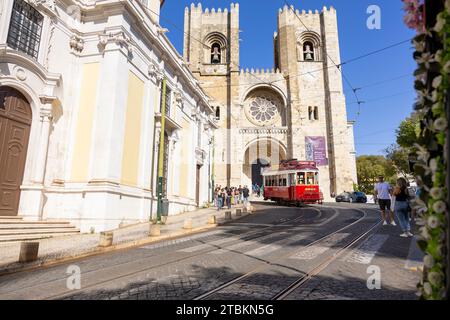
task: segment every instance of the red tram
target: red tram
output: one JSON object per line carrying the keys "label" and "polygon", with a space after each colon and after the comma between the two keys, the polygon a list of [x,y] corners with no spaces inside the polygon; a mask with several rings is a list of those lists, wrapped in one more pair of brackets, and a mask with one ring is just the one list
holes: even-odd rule
{"label": "red tram", "polygon": [[323,203],[323,195],[320,190],[319,185],[319,170],[315,161],[299,161],[294,159],[281,162],[278,170],[267,170],[263,172],[264,194],[264,199],[274,201],[281,204],[292,204],[297,205],[306,204]]}

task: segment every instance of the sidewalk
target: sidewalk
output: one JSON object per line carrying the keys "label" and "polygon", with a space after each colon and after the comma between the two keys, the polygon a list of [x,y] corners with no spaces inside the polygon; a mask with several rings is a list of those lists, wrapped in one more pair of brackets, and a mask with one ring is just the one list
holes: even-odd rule
{"label": "sidewalk", "polygon": [[[168,217],[166,224],[160,226],[161,231],[161,235],[157,237],[149,237],[150,222],[132,225],[113,230],[113,243],[111,247],[103,248],[98,246],[99,244],[100,234],[81,234],[72,236],[60,237],[38,240],[39,244],[39,252],[37,261],[29,263],[18,263],[21,242],[0,244],[0,274],[7,273],[50,264],[55,262],[59,262],[73,258],[87,256],[119,249],[161,241],[214,228],[226,222],[225,217],[225,213],[229,209],[223,209],[219,211],[215,207],[211,207]],[[235,214],[237,209],[242,209],[243,205],[238,205],[232,207],[232,220],[240,219]],[[192,219],[192,229],[184,229],[184,222],[188,219]],[[214,214],[216,217],[216,224],[208,224],[208,218]],[[243,212],[242,217],[249,214]]]}

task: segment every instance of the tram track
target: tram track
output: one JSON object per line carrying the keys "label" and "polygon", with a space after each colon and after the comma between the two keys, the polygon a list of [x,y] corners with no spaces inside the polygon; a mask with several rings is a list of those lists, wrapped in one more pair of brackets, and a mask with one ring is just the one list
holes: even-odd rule
{"label": "tram track", "polygon": [[[81,290],[68,293],[58,294],[44,298],[47,300],[54,300],[67,298],[94,287],[131,276],[154,269],[185,261],[208,253],[220,249],[226,249],[226,247],[216,246],[212,245],[209,250],[203,250],[198,253],[192,254],[182,258],[176,259],[163,263],[154,265],[149,267],[141,268],[132,272],[131,272],[99,282],[97,282],[91,285],[84,286]],[[276,229],[284,225],[294,223],[305,219],[304,215],[303,215],[280,222],[274,223],[273,225],[260,229],[243,233],[238,235],[239,239],[229,244],[229,246],[238,241],[254,241],[259,239],[268,237],[268,232],[272,229]],[[305,211],[310,210],[315,212],[314,208],[308,207],[304,207]],[[195,241],[206,244],[208,244],[197,239]],[[116,267],[120,264],[117,264],[112,267]],[[142,258],[143,259],[147,259],[150,257]],[[94,272],[97,270],[89,271],[90,272]],[[277,230],[273,231],[277,233]],[[125,262],[121,265],[125,265]],[[256,234],[263,233],[260,235]]]}
{"label": "tram track", "polygon": [[[133,270],[121,271],[128,269],[126,265],[131,262],[131,269],[134,262],[149,260],[156,257],[161,256],[162,253],[157,253],[141,258],[137,259],[132,262],[128,261],[111,265],[101,270],[104,273],[114,275],[114,270],[118,270],[120,274],[116,276],[106,277],[105,280],[95,281],[91,284],[84,285],[81,290],[66,292],[61,292],[42,298],[47,300],[58,299],[63,299],[85,294],[89,294],[88,292],[92,289],[101,288],[102,285],[113,282],[117,280],[122,280],[145,272],[154,270],[178,263],[204,255],[219,249],[226,249],[229,245],[225,246],[213,246],[209,249],[200,251],[200,252],[158,263],[143,267],[139,267],[139,263],[133,265],[138,267]],[[270,235],[272,230],[272,234],[280,231],[280,227],[286,226],[286,228],[296,228],[299,226],[291,225],[299,222],[306,223],[305,227],[318,225],[322,225],[323,221],[319,220],[317,224],[317,219],[325,215],[326,211],[311,207],[305,207],[301,215],[285,220],[279,220],[270,226],[261,229],[248,231],[238,235],[238,239],[229,244],[237,243],[239,241],[247,242],[253,240],[260,240]],[[13,292],[26,290],[30,288],[38,288],[43,285],[46,286],[48,283],[61,281],[65,282],[66,278],[60,278],[49,281],[46,283],[39,283],[32,286],[23,287]],[[362,212],[362,217],[350,225],[335,231],[325,237],[343,230],[355,224],[362,219],[367,216],[367,213],[361,210],[355,210]],[[90,273],[91,280],[95,278],[95,272],[101,271],[98,269],[83,272],[83,278]],[[331,209],[336,212],[324,220],[333,219],[340,210],[335,208],[326,208]],[[321,213],[312,217],[308,217],[308,212],[315,211]],[[208,244],[207,240],[194,239],[200,243]],[[274,263],[265,262],[264,260],[258,259],[267,266]],[[324,238],[324,237],[315,241],[307,245],[310,246]],[[237,250],[236,253],[243,254]],[[238,281],[240,279],[235,279],[234,282]],[[230,281],[226,284],[230,285]]]}
{"label": "tram track", "polygon": [[[281,300],[285,298],[319,273],[334,261],[340,257],[351,248],[368,235],[382,223],[378,222],[369,227],[369,229],[364,231],[347,243],[335,253],[314,266],[307,272],[301,275],[294,281],[291,284],[274,294],[270,300]],[[252,270],[221,285],[214,289],[195,297],[193,300],[209,300],[222,291],[251,277],[274,266],[283,267],[279,262],[291,256],[293,252],[290,252],[280,257],[274,262],[268,262],[265,264],[259,266]],[[301,249],[305,250],[318,244],[341,232],[346,230],[360,223],[367,218],[367,212],[357,209],[355,210],[363,212],[363,217],[348,225],[332,232],[310,243]]]}

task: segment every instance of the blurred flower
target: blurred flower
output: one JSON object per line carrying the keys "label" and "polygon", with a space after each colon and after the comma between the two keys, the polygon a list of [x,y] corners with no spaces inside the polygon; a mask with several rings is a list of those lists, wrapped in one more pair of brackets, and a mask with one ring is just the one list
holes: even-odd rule
{"label": "blurred flower", "polygon": [[438,167],[438,163],[436,158],[432,158],[434,159],[431,159],[429,163],[429,167],[430,169],[433,173],[437,171]]}
{"label": "blurred flower", "polygon": [[432,268],[434,265],[434,258],[430,255],[426,255],[423,259],[424,265],[428,268]]}
{"label": "blurred flower", "polygon": [[428,279],[431,285],[432,284],[434,286],[438,286],[441,282],[443,278],[441,274],[437,272],[430,272],[428,275]]}
{"label": "blurred flower", "polygon": [[435,216],[430,216],[427,221],[428,226],[432,229],[434,229],[438,227],[440,223],[438,218]]}
{"label": "blurred flower", "polygon": [[442,189],[443,188],[439,188],[435,187],[431,189],[430,192],[431,197],[435,199],[441,199],[444,195],[444,193]]}
{"label": "blurred flower", "polygon": [[432,293],[432,288],[430,283],[429,282],[425,282],[423,286],[424,293],[427,295],[431,295]]}
{"label": "blurred flower", "polygon": [[435,203],[434,202],[433,209],[435,212],[440,214],[445,212],[446,208],[446,203],[444,201],[440,200]]}
{"label": "blurred flower", "polygon": [[430,236],[429,235],[427,227],[422,227],[421,230],[421,235],[424,240],[428,240]]}
{"label": "blurred flower", "polygon": [[422,3],[423,5],[423,0],[403,0],[404,4],[404,9],[406,13],[404,17],[404,21],[406,25],[410,28],[415,29],[420,32],[423,31],[424,27],[423,14],[421,8]]}
{"label": "blurred flower", "polygon": [[437,33],[438,32],[442,31],[444,27],[446,22],[442,15],[438,15],[437,17],[437,21],[435,26],[434,29]]}
{"label": "blurred flower", "polygon": [[445,118],[441,117],[434,121],[434,128],[438,131],[442,131],[446,130],[447,126],[447,120]]}
{"label": "blurred flower", "polygon": [[437,76],[439,77],[435,77],[433,80],[432,84],[433,88],[438,88],[441,84],[443,79],[442,76]]}

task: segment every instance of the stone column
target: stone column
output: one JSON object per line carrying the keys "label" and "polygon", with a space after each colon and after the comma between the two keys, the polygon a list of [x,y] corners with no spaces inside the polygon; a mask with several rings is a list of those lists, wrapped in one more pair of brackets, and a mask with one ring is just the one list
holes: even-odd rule
{"label": "stone column", "polygon": [[45,176],[45,171],[47,160],[49,141],[50,130],[51,128],[53,116],[52,113],[52,108],[51,104],[53,100],[45,98],[40,98],[43,105],[41,108],[40,117],[40,124],[41,128],[40,132],[38,153],[35,161],[34,170],[34,174],[32,180],[34,184],[43,185]]}
{"label": "stone column", "polygon": [[46,96],[41,98],[40,118],[39,129],[39,137],[37,151],[34,157],[31,180],[31,185],[24,186],[21,191],[21,198],[19,206],[19,214],[27,220],[42,220],[44,197],[44,184],[46,167],[48,154],[49,140],[50,132],[53,118],[52,109],[52,102],[56,99],[53,97],[49,97]]}

